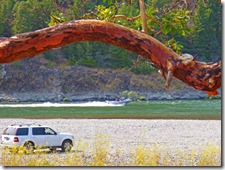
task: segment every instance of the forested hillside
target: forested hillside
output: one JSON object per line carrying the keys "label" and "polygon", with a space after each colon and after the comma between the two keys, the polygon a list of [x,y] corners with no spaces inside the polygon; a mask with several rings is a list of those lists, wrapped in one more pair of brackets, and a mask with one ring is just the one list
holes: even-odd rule
{"label": "forested hillside", "polygon": [[[221,40],[222,42],[222,5],[215,0],[190,0],[184,1],[180,0],[145,0],[145,5],[147,21],[147,33],[154,37],[179,54],[187,53],[192,55],[196,60],[208,62],[214,62],[221,59],[222,51]],[[10,37],[16,34],[32,31],[72,20],[89,19],[94,19],[103,20],[120,24],[135,29],[139,31],[143,31],[140,13],[139,0],[121,0],[0,0],[0,37]],[[1,71],[0,80],[0,89],[4,91],[16,89],[16,93],[33,91],[35,84],[28,88],[29,84],[33,81],[28,80],[25,72],[28,67],[38,68],[45,72],[57,74],[57,69],[63,72],[62,75],[70,76],[65,72],[81,68],[88,67],[97,72],[93,69],[126,69],[130,75],[130,71],[136,74],[153,75],[152,81],[157,80],[154,65],[148,61],[139,58],[137,54],[125,50],[114,46],[97,42],[79,42],[49,51],[43,54],[43,59],[44,63],[36,62],[31,63],[30,60],[18,61],[8,65],[4,65],[0,66]],[[44,75],[42,76],[37,73],[37,75],[30,74],[32,79],[40,82],[49,81]],[[136,90],[129,79],[129,88],[125,87],[117,89],[110,86],[108,90],[100,89],[100,91],[109,92],[109,89],[126,90]],[[68,94],[72,95],[70,89],[75,90],[68,86],[75,86],[73,78],[71,83],[63,82],[66,85],[64,91]],[[18,74],[17,79],[11,75],[12,70]],[[20,80],[24,80],[19,89],[17,84]],[[146,87],[140,86],[139,90],[144,92]],[[156,89],[157,84],[153,85],[148,88]],[[116,76],[115,71],[107,78],[110,80],[110,76]],[[52,89],[63,91],[57,84],[57,88]],[[88,90],[93,85],[89,85],[83,92]],[[46,88],[48,85],[42,86],[35,89]],[[119,84],[123,77],[114,83]],[[48,92],[55,93],[55,91],[51,91],[51,87]],[[57,75],[51,79],[58,79]],[[102,83],[106,86],[105,79]],[[96,86],[97,89],[102,87]],[[89,72],[88,68],[85,72]],[[81,83],[77,80],[76,83]],[[79,92],[79,87],[76,92]],[[141,79],[136,81],[140,82]]]}

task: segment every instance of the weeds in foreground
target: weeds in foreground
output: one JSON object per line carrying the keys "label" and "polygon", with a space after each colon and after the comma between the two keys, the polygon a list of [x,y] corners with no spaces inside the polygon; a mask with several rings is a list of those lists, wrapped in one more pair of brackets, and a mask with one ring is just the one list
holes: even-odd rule
{"label": "weeds in foreground", "polygon": [[94,141],[93,145],[78,140],[74,148],[75,150],[71,152],[67,153],[62,153],[59,151],[52,153],[45,151],[41,151],[27,154],[23,147],[18,149],[14,148],[10,151],[6,149],[2,150],[1,163],[2,166],[221,166],[221,147],[210,144],[203,146],[197,150],[192,148],[193,149],[188,149],[182,150],[182,148],[175,150],[169,149],[163,146],[163,147],[157,144],[147,147],[141,146],[137,146],[131,151],[126,152],[126,153],[119,148],[116,148],[112,151],[110,147],[109,136],[103,135],[97,135]]}

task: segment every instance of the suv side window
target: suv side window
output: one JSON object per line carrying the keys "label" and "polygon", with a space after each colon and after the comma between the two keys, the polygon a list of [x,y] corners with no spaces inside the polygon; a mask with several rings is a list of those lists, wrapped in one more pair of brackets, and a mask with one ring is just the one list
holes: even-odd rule
{"label": "suv side window", "polygon": [[32,134],[35,135],[45,135],[45,128],[41,127],[35,127],[33,128],[32,129]]}
{"label": "suv side window", "polygon": [[15,135],[16,133],[16,128],[12,127],[8,127],[3,131],[3,135]]}
{"label": "suv side window", "polygon": [[32,128],[32,134],[35,135],[54,135],[57,133],[55,131],[48,127],[36,127]]}
{"label": "suv side window", "polygon": [[46,135],[55,135],[57,133],[55,131],[50,128],[46,127],[45,130]]}
{"label": "suv side window", "polygon": [[28,128],[18,128],[16,134],[18,136],[23,136],[28,135]]}

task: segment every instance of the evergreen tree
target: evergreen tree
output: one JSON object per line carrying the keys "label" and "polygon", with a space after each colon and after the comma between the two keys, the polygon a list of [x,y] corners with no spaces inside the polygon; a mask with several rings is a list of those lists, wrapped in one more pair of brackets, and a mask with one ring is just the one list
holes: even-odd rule
{"label": "evergreen tree", "polygon": [[12,27],[13,15],[12,11],[15,3],[16,3],[16,0],[0,0],[0,37],[8,37],[12,36]]}
{"label": "evergreen tree", "polygon": [[187,37],[177,37],[178,40],[182,42],[185,48],[183,49],[183,53],[189,53],[193,55],[198,55],[198,60],[207,61],[217,61],[221,58],[222,52],[222,5],[216,1],[212,0],[210,0],[206,3],[202,1],[198,1],[196,8],[193,12],[193,16],[194,15],[190,21],[190,25],[192,25],[191,30],[191,34]]}
{"label": "evergreen tree", "polygon": [[[155,0],[145,0],[146,12],[148,19],[148,33],[156,38],[174,50],[179,53],[189,53],[193,55],[198,54],[200,60],[209,61],[217,61],[222,55],[221,39],[222,35],[222,17],[221,4],[214,0],[208,0],[207,3],[203,1],[198,1],[195,9],[190,14],[185,7],[179,8],[176,7],[176,1],[163,0],[159,1]],[[62,22],[69,21],[75,19],[101,19],[123,25],[141,31],[142,27],[141,19],[137,16],[140,14],[138,1],[123,0],[125,1],[107,0],[84,1],[76,0],[61,0],[57,1],[47,0],[0,0],[0,37],[9,37],[15,34],[19,33],[32,31]],[[89,67],[120,68],[132,67],[134,61],[137,57],[137,55],[114,46],[109,45],[97,42],[78,42],[58,49],[57,54],[62,54],[62,56],[69,60],[72,65],[83,65]],[[149,63],[143,61],[138,69],[136,69],[136,73],[145,73]],[[47,59],[54,61],[54,53],[45,53]],[[112,18],[116,15],[122,15],[127,17]],[[132,20],[126,19],[136,17],[138,19]],[[59,22],[56,22],[57,18]]]}
{"label": "evergreen tree", "polygon": [[41,1],[37,0],[29,0],[25,1],[17,1],[14,6],[13,10],[14,16],[12,29],[14,34],[18,34],[19,33],[32,31],[47,27],[48,26],[47,23],[49,23],[50,16],[48,16],[48,11],[53,5],[54,4],[50,3],[52,1],[45,0]]}

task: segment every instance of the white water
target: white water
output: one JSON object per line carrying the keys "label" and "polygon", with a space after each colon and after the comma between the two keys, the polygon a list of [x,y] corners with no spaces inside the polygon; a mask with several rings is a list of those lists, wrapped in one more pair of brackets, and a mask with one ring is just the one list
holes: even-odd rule
{"label": "white water", "polygon": [[78,103],[53,103],[49,102],[41,103],[25,104],[0,104],[0,107],[11,107],[15,108],[20,107],[101,107],[114,106],[112,107],[117,106],[124,106],[124,104],[115,104],[108,102],[101,102],[93,101],[95,102]]}

